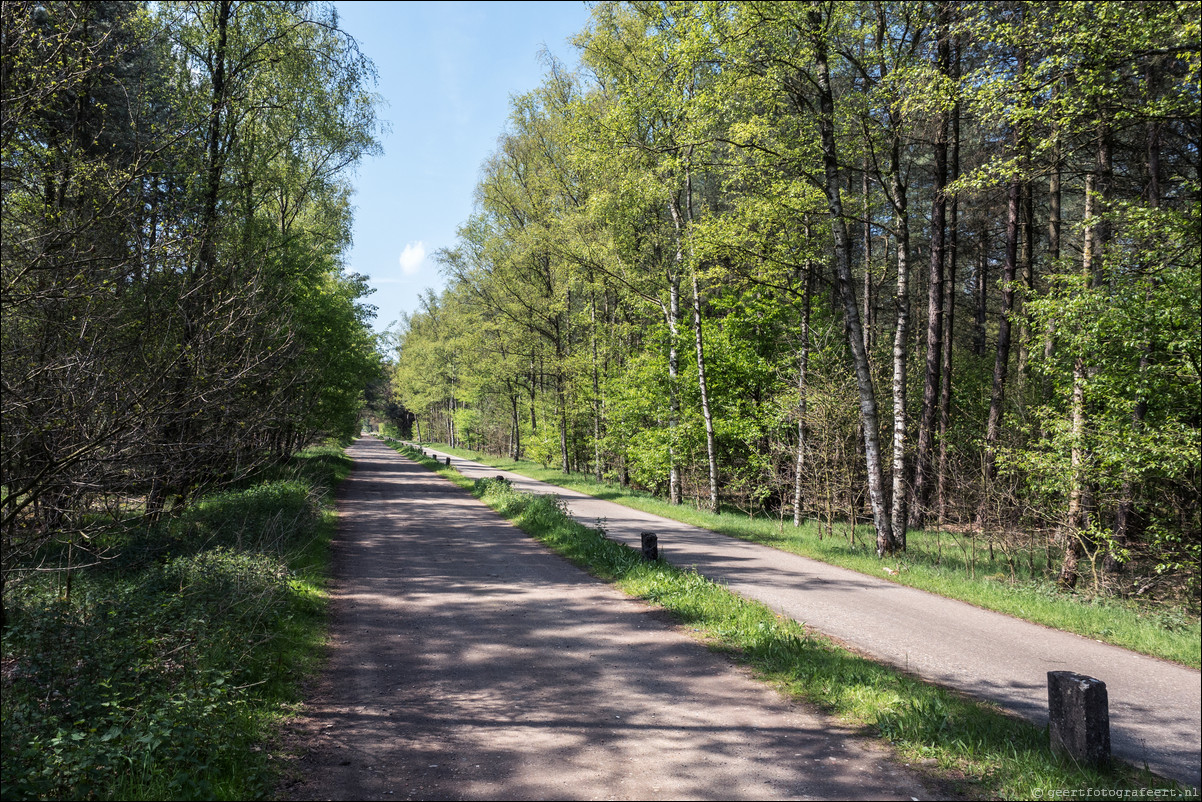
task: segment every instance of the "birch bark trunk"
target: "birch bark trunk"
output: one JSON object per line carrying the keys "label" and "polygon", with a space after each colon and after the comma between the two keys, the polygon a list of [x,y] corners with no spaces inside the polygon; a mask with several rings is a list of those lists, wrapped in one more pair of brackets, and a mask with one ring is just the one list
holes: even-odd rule
{"label": "birch bark trunk", "polygon": [[844,309],[845,332],[852,354],[858,388],[870,499],[876,531],[877,553],[881,556],[895,552],[900,545],[895,538],[885,498],[879,439],[879,420],[875,393],[863,339],[863,335],[851,266],[850,249],[846,219],[842,208],[837,151],[834,135],[834,106],[822,12],[812,8],[807,15],[812,36],[820,104],[819,118],[824,170],[824,189],[828,203],[834,236],[836,272],[840,298]]}
{"label": "birch bark trunk", "polygon": [[670,338],[669,349],[669,443],[668,448],[669,470],[669,503],[677,506],[682,503],[681,479],[675,446],[675,441],[679,417],[679,399],[678,386],[679,378],[678,333],[679,311],[679,273],[674,269],[669,271],[669,301],[668,308],[664,310]]}

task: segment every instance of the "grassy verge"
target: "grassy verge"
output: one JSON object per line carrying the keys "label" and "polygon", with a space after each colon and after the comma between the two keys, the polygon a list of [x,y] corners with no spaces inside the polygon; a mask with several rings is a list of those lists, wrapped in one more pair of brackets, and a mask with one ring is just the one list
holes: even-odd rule
{"label": "grassy verge", "polygon": [[409,449],[403,452],[473,492],[529,534],[594,575],[611,582],[628,593],[665,608],[714,648],[752,667],[758,675],[794,697],[817,703],[825,710],[892,742],[903,759],[923,765],[928,771],[958,785],[957,791],[967,796],[1010,799],[1051,798],[1053,790],[1095,788],[1095,796],[1155,788],[1180,791],[1175,785],[1119,764],[1107,771],[1084,770],[1055,758],[1049,750],[1046,730],[1009,716],[989,705],[978,703],[850,653],[759,604],[745,600],[701,576],[660,562],[645,563],[637,552],[571,520],[554,497],[515,493],[507,483],[488,479],[472,483],[450,469]]}
{"label": "grassy verge", "polygon": [[296,699],[297,681],[314,666],[324,634],[324,581],[334,517],[328,491],[350,471],[350,461],[337,446],[323,446],[302,452],[289,465],[251,487],[205,498],[177,518],[155,529],[111,533],[99,549],[110,548],[119,556],[81,571],[29,574],[6,589],[8,623],[3,632],[3,799],[253,799],[269,795],[276,777],[270,751],[261,746]]}
{"label": "grassy verge", "polygon": [[970,603],[970,604],[1196,668],[1202,668],[1202,622],[1196,612],[1065,592],[1043,577],[1043,560],[1037,560],[1033,571],[1027,557],[989,547],[988,542],[932,531],[909,532],[907,553],[881,561],[875,556],[873,529],[861,526],[852,533],[847,525],[836,521],[832,527],[811,520],[794,529],[792,522],[727,512],[717,515],[688,506],[674,506],[650,495],[606,484],[579,474],[567,474],[527,461],[515,461],[440,445],[434,447],[449,453],[654,514]]}

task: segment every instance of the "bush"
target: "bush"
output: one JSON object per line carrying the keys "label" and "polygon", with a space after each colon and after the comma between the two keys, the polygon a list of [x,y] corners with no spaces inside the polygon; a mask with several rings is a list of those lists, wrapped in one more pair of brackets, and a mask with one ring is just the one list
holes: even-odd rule
{"label": "bush", "polygon": [[[113,533],[125,550],[111,562],[76,571],[68,592],[57,574],[34,574],[5,588],[8,622],[3,633],[2,761],[5,799],[89,798],[148,799],[241,798],[264,794],[271,784],[265,753],[255,747],[267,734],[266,726],[281,703],[291,699],[293,682],[312,655],[321,630],[321,605],[314,574],[298,567],[322,564],[313,552],[324,552],[320,488],[302,478],[276,480],[206,498],[175,519],[135,539],[128,533]],[[319,476],[332,477],[338,459],[325,453],[309,464]]]}

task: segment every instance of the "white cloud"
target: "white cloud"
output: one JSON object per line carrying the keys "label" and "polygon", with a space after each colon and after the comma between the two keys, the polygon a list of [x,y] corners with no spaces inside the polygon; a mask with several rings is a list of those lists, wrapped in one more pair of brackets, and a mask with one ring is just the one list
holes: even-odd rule
{"label": "white cloud", "polygon": [[417,272],[424,260],[426,255],[425,244],[420,241],[408,243],[405,247],[399,258],[399,263],[403,273],[406,275],[412,275]]}

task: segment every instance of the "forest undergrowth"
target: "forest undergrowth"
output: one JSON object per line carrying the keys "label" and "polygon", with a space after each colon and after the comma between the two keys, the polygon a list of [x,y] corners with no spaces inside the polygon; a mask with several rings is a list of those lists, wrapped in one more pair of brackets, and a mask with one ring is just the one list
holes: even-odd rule
{"label": "forest undergrowth", "polygon": [[648,493],[601,482],[582,474],[567,474],[532,461],[518,461],[436,443],[439,450],[667,518],[804,556],[1143,653],[1195,668],[1202,667],[1202,628],[1196,594],[1180,594],[1169,600],[1122,598],[1093,590],[1088,582],[1071,592],[1058,588],[1054,580],[1060,554],[1049,554],[1042,540],[1033,549],[968,530],[942,531],[936,529],[908,532],[906,551],[882,560],[875,555],[871,525],[849,526],[846,520],[808,520],[794,528],[791,518],[727,510],[717,515],[688,504],[673,505]]}
{"label": "forest undergrowth", "polygon": [[298,702],[298,682],[315,664],[324,632],[324,584],[334,520],[331,489],[350,472],[350,461],[336,445],[312,447],[245,487],[212,495],[155,528],[112,529],[90,544],[91,552],[116,556],[68,569],[80,551],[73,545],[53,542],[5,583],[3,642],[3,799],[262,799],[273,786],[278,765],[270,743],[274,727]]}

